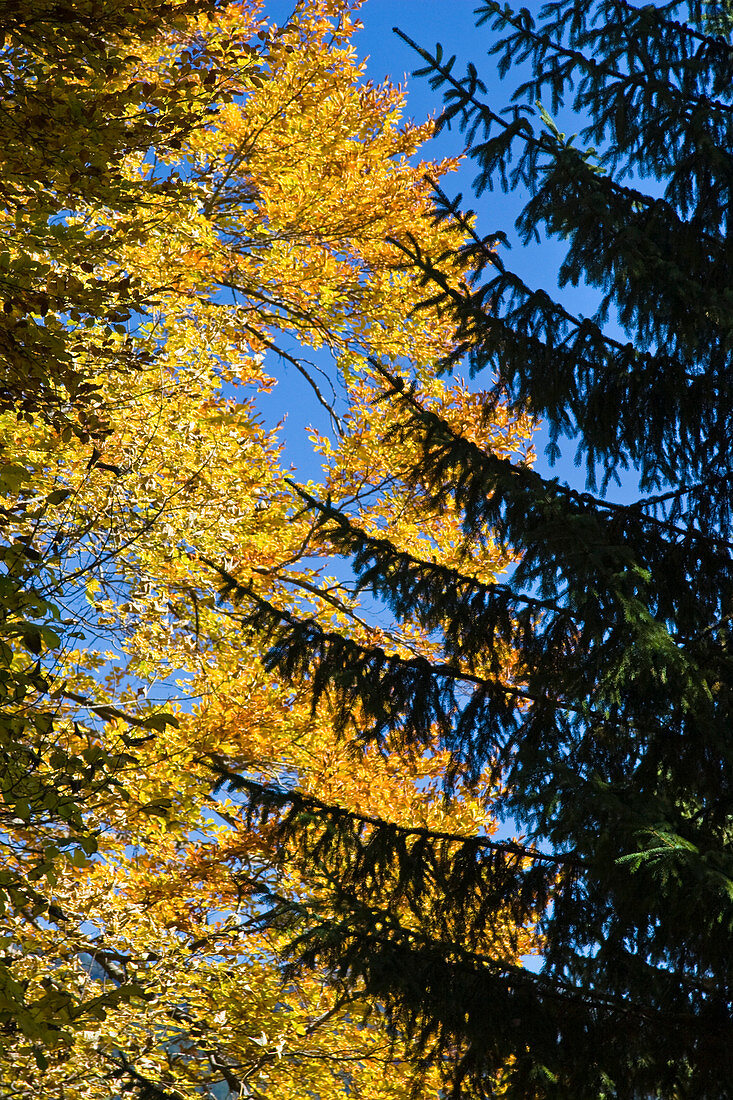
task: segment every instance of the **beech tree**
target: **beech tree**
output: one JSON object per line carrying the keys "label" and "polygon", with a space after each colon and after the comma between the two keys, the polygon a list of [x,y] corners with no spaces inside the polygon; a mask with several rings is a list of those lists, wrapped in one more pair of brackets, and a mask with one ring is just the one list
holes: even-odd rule
{"label": "beech tree", "polygon": [[[401,547],[449,565],[460,560],[487,584],[513,564],[513,552],[488,539],[461,548],[458,514],[450,520],[404,477],[404,459],[418,450],[391,446],[405,419],[400,404],[385,400],[381,359],[399,362],[400,386],[477,439],[530,464],[532,421],[497,404],[488,417],[479,396],[434,378],[432,364],[452,348],[454,321],[436,310],[416,312],[421,296],[397,240],[437,253],[462,240],[460,229],[434,223],[427,174],[440,178],[454,163],[410,163],[432,128],[400,122],[401,91],[367,83],[351,42],[357,2],[311,0],[282,27],[271,27],[255,3],[164,10],[150,35],[130,36],[125,75],[145,98],[146,138],[119,151],[112,190],[84,190],[62,221],[81,251],[67,261],[89,278],[136,290],[126,313],[59,316],[59,339],[68,340],[101,426],[94,433],[54,417],[78,412],[63,389],[55,412],[0,413],[0,438],[7,467],[27,474],[5,484],[12,545],[38,567],[34,590],[46,616],[28,672],[34,688],[20,703],[46,723],[7,750],[16,767],[4,820],[7,882],[1,1087],[12,1096],[102,1100],[117,1092],[156,1098],[262,1094],[340,1096],[348,1088],[375,1100],[407,1098],[413,1083],[403,1038],[350,984],[331,989],[321,977],[280,973],[290,929],[263,922],[262,889],[331,913],[328,865],[281,859],[270,824],[247,811],[244,794],[265,784],[283,799],[295,790],[313,819],[359,813],[362,841],[383,827],[443,837],[447,854],[466,836],[480,847],[493,844],[492,775],[482,770],[475,790],[463,772],[455,777],[462,798],[446,804],[441,786],[449,758],[432,736],[417,753],[396,737],[362,754],[338,707],[262,667],[259,639],[219,595],[222,585],[247,581],[252,598],[342,633],[357,645],[387,640],[403,656],[428,659],[436,641],[410,615],[389,622],[332,572],[331,544],[306,507],[309,496],[348,500],[369,532],[390,531]],[[257,402],[275,384],[279,361],[305,376],[325,421],[311,432],[315,474],[297,487],[282,457],[282,428],[265,427]],[[484,931],[480,950],[516,959],[538,947],[532,926],[543,897],[527,898],[526,919],[504,908]],[[441,921],[440,856],[420,915],[401,905],[406,923]],[[166,113],[171,104],[184,115],[170,140]],[[436,1096],[440,1075],[427,1067],[423,1089]],[[101,234],[108,245],[100,255],[84,249]],[[516,655],[508,648],[500,656],[507,678]],[[17,786],[28,761],[31,790]],[[29,663],[27,647],[11,659]],[[384,890],[400,885],[390,871]]]}
{"label": "beech tree", "polygon": [[[572,438],[589,477],[585,491],[544,476],[491,449],[423,400],[387,362],[380,365],[384,400],[402,412],[392,438],[405,455],[404,476],[431,508],[460,517],[466,547],[493,537],[520,553],[510,578],[488,585],[458,558],[445,564],[364,525],[346,501],[303,495],[331,546],[350,556],[360,590],[421,625],[436,649],[413,656],[295,615],[232,580],[228,589],[270,646],[265,665],[309,685],[315,700],[334,700],[343,726],[357,712],[356,731],[365,745],[438,743],[451,756],[445,782],[490,768],[505,784],[497,806],[528,828],[526,848],[467,840],[447,850],[440,835],[373,825],[365,838],[359,817],[316,810],[296,795],[261,788],[250,795],[263,814],[281,814],[278,844],[327,868],[333,916],[270,892],[270,919],[295,921],[300,964],[322,966],[386,1006],[389,1019],[411,1037],[421,1063],[443,1072],[457,1095],[493,1097],[500,1066],[507,1095],[517,1097],[716,1098],[731,1096],[733,1043],[730,689],[731,513],[731,197],[733,193],[733,48],[729,4],[559,1],[533,14],[485,1],[477,15],[497,32],[490,49],[504,74],[520,61],[532,69],[506,112],[489,103],[477,69],[457,77],[454,60],[416,46],[434,86],[445,90],[442,124],[459,123],[476,163],[478,192],[498,182],[530,192],[517,226],[526,242],[540,229],[568,244],[559,286],[586,283],[599,291],[600,307],[591,318],[523,280],[440,188],[438,218],[457,224],[469,239],[456,252],[428,253],[417,240],[405,248],[432,304],[455,318],[460,336],[442,366],[493,374],[493,398],[544,418],[554,444]],[[544,967],[537,975],[481,950],[481,939],[501,909],[525,916],[536,897],[553,899],[539,922],[545,938]],[[562,107],[577,111],[582,137],[566,137],[551,116]],[[621,475],[639,482],[632,503],[614,503],[607,491]],[[421,921],[439,858],[441,905]],[[461,286],[450,263],[459,258],[472,272]],[[503,658],[516,653],[509,680]]]}

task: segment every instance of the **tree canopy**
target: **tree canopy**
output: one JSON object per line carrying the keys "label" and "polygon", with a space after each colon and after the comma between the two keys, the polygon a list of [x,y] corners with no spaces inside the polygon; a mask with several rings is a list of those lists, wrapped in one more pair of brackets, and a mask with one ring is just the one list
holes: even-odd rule
{"label": "tree canopy", "polygon": [[[495,234],[483,236],[470,215],[437,188],[437,223],[461,229],[463,244],[434,253],[415,240],[401,247],[422,278],[424,299],[457,324],[458,337],[441,364],[449,372],[466,359],[475,377],[491,376],[482,411],[488,420],[499,402],[545,419],[553,447],[572,439],[589,478],[584,491],[539,474],[436,409],[386,361],[376,366],[386,406],[402,412],[391,433],[404,478],[432,510],[460,522],[464,550],[447,563],[366,526],[346,498],[303,495],[330,546],[351,558],[359,590],[422,627],[434,648],[417,656],[300,617],[253,591],[237,569],[227,586],[269,646],[265,666],[309,686],[316,702],[334,699],[341,728],[353,727],[365,746],[440,744],[450,759],[445,781],[501,782],[496,808],[528,829],[524,847],[373,825],[365,838],[361,818],[320,810],[265,788],[249,793],[264,815],[281,814],[280,848],[327,867],[334,916],[271,894],[271,921],[295,921],[300,963],[323,966],[384,1004],[393,1026],[409,1034],[422,1064],[444,1073],[457,1095],[494,1097],[499,1069],[508,1096],[523,1097],[716,1098],[731,1096],[733,1076],[731,778],[731,433],[733,117],[733,48],[729,5],[670,2],[645,6],[611,0],[546,3],[537,16],[486,0],[478,8],[478,26],[495,30],[489,52],[505,75],[521,64],[530,71],[505,112],[489,102],[477,67],[457,77],[454,58],[417,46],[426,74],[445,96],[441,125],[458,124],[477,166],[476,188],[525,188],[529,196],[517,225],[527,243],[541,230],[566,242],[559,289],[584,283],[598,291],[599,307],[590,318],[574,314],[571,295],[554,297],[514,274]],[[507,906],[520,924],[540,902],[545,948],[539,975],[481,947],[486,931]],[[470,546],[513,546],[519,561],[501,583],[489,583],[470,566]],[[621,475],[638,483],[637,499],[620,504],[609,491]],[[580,135],[566,136],[552,117],[562,109],[576,111]]]}
{"label": "tree canopy", "polygon": [[[436,379],[431,365],[452,350],[454,321],[436,309],[417,311],[422,295],[399,243],[438,253],[461,243],[462,229],[434,223],[429,176],[440,179],[456,162],[412,163],[434,126],[404,123],[400,89],[368,83],[351,41],[358,2],[307,0],[279,27],[255,4],[174,3],[7,6],[9,28],[0,60],[8,94],[4,220],[7,281],[0,430],[4,568],[0,588],[3,662],[0,991],[0,1092],[11,1097],[88,1100],[256,1096],[408,1098],[414,1081],[403,1032],[389,1032],[383,1012],[350,982],[280,968],[296,924],[266,918],[263,891],[328,923],[334,913],[329,859],[283,859],[274,822],[255,812],[248,796],[264,787],[284,804],[292,792],[301,800],[289,820],[317,840],[321,821],[353,822],[357,847],[378,852],[385,826],[408,844],[439,844],[418,912],[401,892],[398,866],[373,865],[406,927],[444,921],[441,875],[457,847],[497,848],[491,771],[482,769],[480,790],[460,768],[454,778],[462,797],[447,803],[441,784],[450,759],[433,734],[416,750],[397,734],[364,751],[351,726],[362,718],[356,700],[352,714],[262,664],[260,639],[220,592],[246,578],[251,599],[360,646],[380,645],[421,663],[439,651],[412,613],[389,619],[356,591],[307,505],[309,498],[347,500],[366,531],[449,570],[460,562],[488,584],[515,562],[511,549],[485,537],[463,547],[458,513],[451,520],[403,475],[415,446],[392,447],[407,418],[398,402],[384,401],[383,360],[402,389],[475,439],[530,465],[532,420],[498,402],[489,414],[465,384]],[[286,370],[305,378],[323,420],[310,431],[310,467],[298,472],[284,459],[284,427],[265,423],[262,399]],[[533,924],[543,897],[527,897],[520,919],[512,906],[501,908],[476,944],[486,956],[518,959],[539,945]],[[441,1075],[425,1066],[422,1090],[437,1097]],[[515,656],[507,647],[498,658],[508,678]]]}

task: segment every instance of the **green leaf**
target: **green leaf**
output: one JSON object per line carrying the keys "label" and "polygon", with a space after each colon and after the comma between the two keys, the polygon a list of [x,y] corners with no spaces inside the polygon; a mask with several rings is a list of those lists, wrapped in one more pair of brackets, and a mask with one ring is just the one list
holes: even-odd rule
{"label": "green leaf", "polygon": [[17,493],[23,484],[31,481],[31,476],[26,468],[16,463],[8,463],[0,468],[0,489],[11,494]]}
{"label": "green leaf", "polygon": [[159,732],[164,732],[168,725],[178,728],[180,724],[179,718],[167,712],[162,712],[148,716],[140,722],[141,727],[153,729]]}

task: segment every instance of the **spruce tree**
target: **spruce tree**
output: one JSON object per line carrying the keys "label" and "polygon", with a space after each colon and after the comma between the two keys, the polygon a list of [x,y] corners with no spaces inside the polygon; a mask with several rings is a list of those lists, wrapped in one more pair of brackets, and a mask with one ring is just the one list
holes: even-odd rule
{"label": "spruce tree", "polygon": [[[502,538],[523,555],[511,578],[493,585],[413,557],[358,529],[347,503],[305,499],[340,553],[351,556],[358,584],[400,615],[416,613],[443,653],[435,662],[362,646],[250,597],[238,579],[229,578],[229,592],[253,604],[249,622],[268,639],[266,662],[338,700],[342,722],[366,742],[431,745],[436,735],[451,752],[456,776],[481,777],[488,763],[506,786],[502,809],[527,829],[524,845],[411,831],[221,775],[248,790],[254,807],[279,817],[282,851],[299,851],[321,885],[321,907],[295,908],[273,888],[268,919],[295,921],[294,957],[362,986],[414,1040],[417,1060],[443,1065],[457,1095],[588,1098],[721,1098],[733,1095],[733,561],[731,440],[733,425],[733,47],[729,4],[671,3],[641,6],[618,0],[558,0],[533,15],[484,0],[477,14],[503,74],[519,62],[532,69],[506,112],[489,103],[477,69],[457,78],[453,61],[421,50],[432,84],[445,92],[443,123],[460,123],[476,163],[479,193],[495,182],[529,191],[517,228],[527,241],[540,229],[567,244],[557,298],[526,283],[450,199],[439,193],[437,216],[461,220],[471,239],[459,256],[428,257],[404,245],[429,294],[455,313],[460,340],[446,370],[467,360],[473,374],[492,375],[496,394],[543,418],[554,442],[572,437],[589,476],[584,490],[550,479],[460,436],[381,363],[385,397],[404,408],[402,438],[422,455],[410,474],[433,504],[460,510],[467,538]],[[496,913],[510,905],[519,923],[537,910],[547,940],[541,974],[490,959],[479,948]],[[598,290],[601,304],[593,317],[576,316],[562,288],[583,282]],[[613,503],[605,493],[621,474],[639,483],[633,503]],[[565,137],[551,115],[570,106],[582,117],[580,138]],[[503,672],[510,649],[517,655],[511,680]]]}

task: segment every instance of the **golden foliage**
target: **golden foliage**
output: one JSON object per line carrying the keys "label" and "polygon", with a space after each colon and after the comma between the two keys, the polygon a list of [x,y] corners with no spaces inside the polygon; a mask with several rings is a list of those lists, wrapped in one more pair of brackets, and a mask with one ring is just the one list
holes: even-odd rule
{"label": "golden foliage", "polygon": [[[9,973],[40,1001],[56,988],[74,991],[73,1005],[60,1015],[54,1048],[34,1066],[32,1037],[8,1042],[0,1070],[6,1095],[103,1100],[129,1086],[142,1097],[238,1095],[407,1097],[411,1084],[400,1047],[354,994],[308,974],[282,981],[277,961],[289,933],[258,928],[256,888],[279,876],[279,888],[298,898],[314,888],[295,867],[274,867],[268,827],[251,823],[238,800],[213,794],[212,755],[243,774],[291,785],[341,807],[400,823],[491,836],[490,789],[468,789],[450,803],[440,793],[445,757],[437,748],[420,756],[360,749],[335,735],[327,702],[313,712],[305,693],[265,672],[237,611],[218,600],[221,566],[277,605],[399,652],[432,652],[435,644],[410,623],[393,623],[353,595],[344,563],[335,563],[292,487],[283,426],[267,427],[260,409],[281,362],[305,375],[313,387],[313,415],[322,421],[299,446],[308,491],[344,502],[366,531],[385,531],[400,548],[492,581],[511,560],[490,538],[467,547],[454,514],[434,511],[405,477],[410,454],[392,444],[402,416],[371,362],[385,358],[427,405],[495,452],[531,457],[531,424],[500,407],[487,425],[477,395],[435,379],[430,366],[451,346],[452,328],[434,309],[418,309],[422,295],[393,241],[411,238],[428,254],[443,251],[447,229],[432,222],[426,173],[437,176],[455,165],[412,163],[432,127],[401,123],[402,90],[368,83],[351,41],[359,5],[353,0],[308,0],[284,28],[270,27],[256,3],[187,14],[168,35],[138,43],[135,78],[155,89],[183,50],[225,64],[217,108],[152,156],[131,149],[123,162],[131,183],[148,182],[132,210],[115,209],[96,196],[80,200],[74,223],[86,234],[107,220],[117,243],[90,274],[132,280],[139,289],[140,313],[115,326],[92,320],[76,353],[108,419],[104,436],[60,433],[43,419],[0,418],[4,458],[29,470],[41,513],[20,515],[13,538],[29,536],[47,564],[46,590],[73,629],[44,657],[57,682],[55,738],[66,754],[82,759],[89,781],[83,810],[93,844],[66,859],[58,842],[45,879],[50,909],[36,917],[11,911],[7,929],[19,946]],[[486,930],[490,949],[515,957],[533,949],[532,931],[507,927]],[[94,785],[94,771],[114,759],[116,786]],[[58,828],[51,822],[33,833],[51,847]],[[437,1095],[438,1081],[429,1079],[423,1095]],[[8,853],[22,871],[24,849]],[[148,723],[137,730],[124,716]]]}

